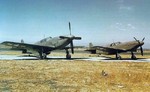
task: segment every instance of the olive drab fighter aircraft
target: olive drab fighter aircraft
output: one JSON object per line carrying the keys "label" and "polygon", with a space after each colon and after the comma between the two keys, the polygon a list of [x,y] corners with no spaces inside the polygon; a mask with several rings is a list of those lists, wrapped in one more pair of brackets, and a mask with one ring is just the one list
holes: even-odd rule
{"label": "olive drab fighter aircraft", "polygon": [[108,55],[116,55],[116,59],[121,59],[121,55],[120,57],[119,53],[127,52],[131,52],[131,59],[136,59],[136,57],[134,53],[134,51],[135,53],[140,46],[141,55],[143,56],[143,50],[142,45],[144,44],[144,40],[145,38],[142,39],[142,41],[137,40],[134,36],[135,41],[124,42],[124,43],[119,42],[113,43],[108,46],[104,47],[105,46],[93,46],[91,42],[89,45],[89,48],[85,51],[90,51],[92,55],[93,54],[96,54],[98,50],[102,55],[102,53]]}
{"label": "olive drab fighter aircraft", "polygon": [[[22,39],[21,43],[17,42],[5,41],[0,44],[2,44],[8,46],[10,46],[15,49],[22,50],[22,53],[28,53],[28,51],[30,51],[40,59],[46,59],[48,54],[52,53],[51,52],[51,51],[56,50],[61,50],[65,49],[66,51],[66,58],[69,59],[71,58],[71,54],[70,54],[68,49],[71,49],[72,54],[74,54],[74,49],[73,40],[81,40],[81,37],[76,37],[72,35],[71,34],[71,26],[69,21],[69,27],[70,35],[66,36],[62,36],[51,38],[53,37],[48,37],[43,39],[39,41],[34,44],[23,43],[25,42]],[[66,46],[70,44],[70,47]]]}

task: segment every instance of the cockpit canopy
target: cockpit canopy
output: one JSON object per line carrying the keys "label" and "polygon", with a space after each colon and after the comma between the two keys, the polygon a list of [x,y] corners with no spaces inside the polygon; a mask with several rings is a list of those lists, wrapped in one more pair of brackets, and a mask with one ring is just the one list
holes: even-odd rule
{"label": "cockpit canopy", "polygon": [[114,42],[116,43],[112,43],[111,42],[110,47],[119,45],[120,44],[122,43],[120,42]]}
{"label": "cockpit canopy", "polygon": [[45,38],[40,41],[41,43],[44,42],[48,41],[48,40],[52,39],[52,37],[48,37],[46,38]]}

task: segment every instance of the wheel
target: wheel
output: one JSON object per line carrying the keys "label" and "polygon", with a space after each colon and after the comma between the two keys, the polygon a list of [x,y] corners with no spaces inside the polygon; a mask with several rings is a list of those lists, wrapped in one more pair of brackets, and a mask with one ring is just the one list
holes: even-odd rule
{"label": "wheel", "polygon": [[42,56],[43,56],[43,59],[46,59],[47,57],[47,56],[44,52]]}
{"label": "wheel", "polygon": [[121,60],[122,59],[120,55],[118,55],[117,60]]}
{"label": "wheel", "polygon": [[71,55],[69,54],[67,54],[66,57],[66,59],[71,59]]}
{"label": "wheel", "polygon": [[43,59],[42,53],[39,52],[39,56],[36,57],[39,59]]}
{"label": "wheel", "polygon": [[45,53],[39,52],[39,54],[38,58],[41,59],[46,59],[47,58],[47,54]]}
{"label": "wheel", "polygon": [[122,59],[120,55],[117,53],[116,54],[116,58],[117,60],[121,60]]}
{"label": "wheel", "polygon": [[131,59],[136,60],[137,59],[135,55],[133,55],[132,54]]}
{"label": "wheel", "polygon": [[133,52],[131,52],[131,59],[136,60],[137,59]]}

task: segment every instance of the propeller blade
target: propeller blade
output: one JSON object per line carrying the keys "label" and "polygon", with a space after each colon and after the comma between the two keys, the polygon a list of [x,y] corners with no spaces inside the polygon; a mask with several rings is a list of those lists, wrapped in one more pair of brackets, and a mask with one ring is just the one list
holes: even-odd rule
{"label": "propeller blade", "polygon": [[142,57],[143,55],[143,49],[141,45],[140,48]]}
{"label": "propeller blade", "polygon": [[137,41],[138,41],[134,36],[133,38]]}
{"label": "propeller blade", "polygon": [[71,34],[71,25],[69,21],[69,26],[70,36]]}
{"label": "propeller blade", "polygon": [[81,40],[81,37],[74,37],[75,40]]}
{"label": "propeller blade", "polygon": [[71,41],[70,45],[72,54],[74,54],[74,50],[73,41]]}
{"label": "propeller blade", "polygon": [[142,40],[142,43],[145,39],[145,36]]}

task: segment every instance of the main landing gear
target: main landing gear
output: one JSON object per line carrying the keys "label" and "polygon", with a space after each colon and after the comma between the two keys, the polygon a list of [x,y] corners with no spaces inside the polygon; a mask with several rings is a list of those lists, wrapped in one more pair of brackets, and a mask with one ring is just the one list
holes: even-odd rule
{"label": "main landing gear", "polygon": [[39,57],[37,58],[42,59],[46,59],[47,58],[47,54],[45,53],[39,52]]}
{"label": "main landing gear", "polygon": [[71,59],[71,55],[68,50],[67,48],[66,50],[66,59]]}
{"label": "main landing gear", "polygon": [[136,60],[137,59],[134,53],[131,51],[131,59]]}
{"label": "main landing gear", "polygon": [[[131,54],[131,58],[132,60],[136,60],[137,59],[134,53],[132,51]],[[120,55],[117,53],[116,54],[116,58],[117,60],[121,60],[122,59]]]}
{"label": "main landing gear", "polygon": [[122,59],[120,55],[117,53],[116,54],[116,58],[117,60],[121,60]]}

